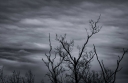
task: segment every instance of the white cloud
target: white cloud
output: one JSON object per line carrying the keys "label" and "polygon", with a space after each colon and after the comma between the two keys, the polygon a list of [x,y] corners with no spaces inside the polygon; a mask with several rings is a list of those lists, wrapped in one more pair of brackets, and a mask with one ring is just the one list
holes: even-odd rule
{"label": "white cloud", "polygon": [[35,43],[33,44],[39,48],[45,48],[46,49],[50,47],[46,44],[39,43]]}
{"label": "white cloud", "polygon": [[31,19],[25,18],[27,19],[23,19],[19,22],[23,24],[36,25],[42,25],[44,23],[40,21],[42,20],[36,19]]}

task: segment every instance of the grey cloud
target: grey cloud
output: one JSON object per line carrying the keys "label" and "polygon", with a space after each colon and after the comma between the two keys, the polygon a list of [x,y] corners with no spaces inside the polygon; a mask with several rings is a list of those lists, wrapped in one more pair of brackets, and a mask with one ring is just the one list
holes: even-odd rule
{"label": "grey cloud", "polygon": [[[96,1],[92,0],[91,1],[77,0],[57,0],[53,1],[47,0],[49,1],[43,0],[31,0],[31,2],[23,0],[15,1],[16,0],[7,2],[5,2],[9,4],[7,4],[3,1],[4,2],[0,4],[3,4],[1,8],[6,10],[4,11],[5,10],[0,11],[6,14],[2,14],[6,17],[5,19],[10,18],[10,19],[11,20],[17,20],[12,23],[16,23],[25,18],[29,18],[39,16],[44,18],[51,17],[49,18],[57,17],[59,18],[63,16],[63,15],[74,16],[72,15],[76,16],[80,14],[77,12],[80,12],[84,14],[89,13],[93,15],[93,13],[99,13],[107,15],[106,13],[109,13],[115,11],[117,10],[112,10],[111,12],[111,8],[114,7],[118,9],[125,8],[127,9],[127,5],[124,4],[123,7],[119,5],[118,7],[115,3],[117,2],[121,2],[120,0],[116,1],[110,1],[106,0],[105,2],[114,2],[110,4],[112,5],[108,5],[108,3],[105,3],[101,4],[100,2],[104,2],[100,0],[97,0],[98,3],[99,1],[99,4],[94,2]],[[104,23],[111,25],[128,25],[125,23],[121,23],[115,19],[113,21],[109,21],[113,19],[109,19],[107,22],[107,20],[105,21],[103,20]],[[82,2],[84,3],[88,3],[85,6],[81,7]],[[102,12],[106,9],[110,9],[110,11],[104,12]],[[128,16],[126,15],[118,15],[118,17],[122,18],[122,16]],[[124,21],[126,22],[127,21],[126,17],[125,19],[122,19],[121,22]],[[22,26],[25,27],[25,26],[26,25],[18,24],[18,26]],[[28,25],[27,27],[34,27],[34,25]],[[12,7],[10,6],[15,6],[11,9],[9,10],[8,8]],[[6,16],[8,10],[8,12],[12,13]],[[124,10],[121,10],[126,13],[128,13]],[[95,6],[93,6],[90,4],[91,3]],[[1,21],[4,22],[3,18]],[[0,16],[0,17],[4,17],[4,16]],[[40,25],[35,26],[35,27],[39,26]],[[106,18],[106,15],[105,17],[102,18]],[[122,1],[123,2],[127,0]],[[75,5],[73,4],[74,2],[75,4]],[[115,15],[116,14],[112,15],[115,16]],[[46,26],[45,26],[43,27],[48,27]],[[58,5],[59,7],[56,6]],[[96,10],[93,9],[95,8]],[[111,17],[110,15],[109,17]],[[87,5],[89,6],[86,6]],[[24,11],[21,11],[22,10]]]}
{"label": "grey cloud", "polygon": [[[42,64],[38,64],[38,66],[33,65],[30,64],[33,62],[37,65],[38,62],[36,58],[32,59],[34,55],[31,55],[32,54],[41,53],[48,52],[48,33],[51,33],[51,39],[54,46],[56,46],[57,45],[53,38],[55,34],[55,33],[62,34],[67,33],[68,37],[68,39],[74,39],[76,40],[76,44],[82,44],[86,35],[83,35],[86,33],[83,28],[88,27],[88,22],[91,18],[96,20],[99,15],[101,14],[100,24],[103,25],[103,30],[100,31],[102,32],[97,34],[100,34],[92,38],[92,40],[89,45],[95,43],[101,55],[100,58],[107,59],[115,60],[114,56],[119,53],[120,54],[121,53],[120,49],[124,48],[123,47],[127,48],[127,39],[128,41],[127,34],[127,24],[128,20],[127,19],[128,12],[127,11],[127,6],[128,2],[125,0],[85,0],[51,0],[3,0],[5,1],[0,1],[0,34],[0,43],[1,47],[0,50],[2,50],[0,54],[3,54],[0,56],[2,59],[0,60],[6,60],[0,64],[2,64],[6,66],[8,70],[8,72],[10,68],[15,69],[20,69],[22,70],[29,69],[28,67],[29,67],[36,70],[35,67],[39,67]],[[28,65],[21,65],[16,67],[10,66],[13,64],[7,64],[4,63],[10,61],[14,61],[13,65],[15,64],[20,64],[18,63],[22,62]],[[128,64],[124,62],[126,62],[128,57],[126,57],[123,63],[125,67]],[[126,67],[124,72],[128,72]],[[39,56],[38,54],[34,56],[40,57]],[[27,66],[25,69],[22,69],[25,67],[23,66]],[[103,53],[106,56],[102,56]],[[123,75],[127,73],[122,73]],[[40,72],[36,72],[37,74]]]}
{"label": "grey cloud", "polygon": [[[92,0],[87,1],[83,0],[53,0],[55,1],[49,0],[26,0],[28,1],[24,0],[17,0],[19,1],[15,0],[12,1],[8,0],[3,0],[5,1],[1,1],[0,6],[1,10],[0,8],[0,15],[1,19],[0,22],[6,22],[11,23],[9,22],[13,23],[19,21],[20,21],[20,19],[27,17],[34,16],[35,14],[33,13],[37,13],[38,15],[38,10],[42,9],[40,8],[50,7],[51,9],[53,8],[60,8],[62,11],[61,7],[62,8],[64,7],[68,9],[69,8],[73,6],[77,6],[79,4],[83,2],[91,2],[91,3],[99,2],[100,5],[102,1],[104,5],[105,3],[105,2],[113,2],[111,3],[113,4],[109,6],[113,6],[114,3],[119,2],[119,3],[124,2],[128,2],[125,0],[122,1],[118,0],[119,1],[115,0],[112,1],[106,0],[107,1],[103,0],[105,1],[101,0],[96,0],[98,1]],[[43,13],[39,15],[49,15],[47,14],[53,15],[49,13],[44,14],[46,13]],[[26,14],[27,12],[31,12],[27,15]],[[42,12],[44,12],[47,10],[42,10]],[[56,12],[52,12],[50,13],[54,13]],[[91,10],[90,7],[89,10]],[[53,10],[56,11],[55,9]],[[99,3],[95,3],[97,4]],[[99,9],[98,7],[97,9]],[[106,3],[107,4],[109,3]]]}
{"label": "grey cloud", "polygon": [[[40,83],[41,79],[43,79],[45,74],[46,74],[47,70],[47,68],[46,68],[44,63],[43,62],[42,60],[41,62],[42,57],[38,60],[30,59],[35,56],[31,56],[27,57],[24,58],[24,60],[27,60],[27,59],[30,60],[33,62],[21,62],[13,60],[8,60],[2,59],[4,60],[0,59],[1,64],[0,62],[1,67],[2,65],[4,69],[4,74],[6,75],[10,75],[14,70],[22,72],[21,73],[21,75],[23,75],[29,70],[31,70],[34,75],[35,75],[35,81],[38,83]],[[26,59],[25,58],[28,58]]]}
{"label": "grey cloud", "polygon": [[9,48],[5,47],[7,48],[0,48],[0,59],[2,59],[14,61],[20,62],[31,63],[36,63],[36,61],[32,60],[31,56],[32,57],[31,55],[38,53],[42,53],[43,56],[43,54],[48,52],[48,50],[36,49],[29,49],[23,48],[25,49],[21,48]]}
{"label": "grey cloud", "polygon": [[[49,6],[53,7],[60,6],[61,8],[61,4],[66,3],[67,6],[68,2],[70,2],[70,1],[62,0],[61,1],[57,0],[54,1],[50,0],[35,0],[37,1],[33,0],[26,0],[28,1],[24,0],[17,0],[19,1],[15,0],[12,1],[8,0],[3,0],[5,1],[1,1],[0,6],[1,10],[0,8],[0,18],[1,18],[0,22],[4,23],[5,22],[11,22],[11,23],[19,21],[20,19],[24,17],[24,12],[28,12],[35,11],[45,6]],[[71,1],[72,2],[76,2],[72,0]],[[28,17],[30,15],[29,13]]]}

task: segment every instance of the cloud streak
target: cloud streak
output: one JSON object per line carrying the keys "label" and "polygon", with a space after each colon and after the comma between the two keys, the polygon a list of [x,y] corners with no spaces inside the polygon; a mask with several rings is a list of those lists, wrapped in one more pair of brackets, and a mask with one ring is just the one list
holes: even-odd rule
{"label": "cloud streak", "polygon": [[[89,43],[88,48],[89,49],[91,49],[93,43],[94,44],[98,47],[97,48],[100,58],[106,59],[111,58],[112,60],[116,60],[115,57],[116,56],[121,53],[121,49],[124,48],[128,48],[128,42],[127,44],[128,39],[127,34],[128,36],[128,28],[127,30],[128,22],[128,11],[127,13],[128,1],[126,0],[92,0],[53,0],[5,0],[0,2],[0,51],[1,65],[6,65],[7,68],[12,68],[12,71],[16,67],[9,67],[9,65],[18,64],[21,62],[25,65],[29,66],[29,64],[34,64],[30,67],[35,67],[34,63],[35,64],[37,65],[37,63],[41,62],[41,53],[43,58],[43,53],[48,52],[49,45],[48,44],[48,36],[49,32],[51,35],[51,39],[53,47],[55,47],[59,44],[55,41],[55,35],[56,33],[60,35],[64,34],[65,32],[68,36],[67,39],[74,39],[76,45],[82,45],[85,40],[86,36],[86,33],[84,28],[88,28],[89,26],[89,20],[92,19],[96,20],[101,13],[100,25],[103,26],[103,27],[100,32],[93,37],[92,38]],[[128,74],[123,72],[127,72],[127,67],[123,69],[121,74],[126,75],[125,79],[126,79]],[[123,63],[123,67],[127,65],[126,61],[128,57],[126,56]],[[8,61],[14,61],[14,63],[10,64],[5,63]],[[18,66],[17,68],[21,68],[21,71],[23,66]],[[41,65],[40,63],[38,66]],[[42,67],[40,70],[43,69]]]}

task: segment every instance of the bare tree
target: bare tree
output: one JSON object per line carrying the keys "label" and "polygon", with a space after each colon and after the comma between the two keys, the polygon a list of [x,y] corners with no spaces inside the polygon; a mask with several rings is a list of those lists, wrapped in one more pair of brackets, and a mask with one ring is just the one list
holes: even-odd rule
{"label": "bare tree", "polygon": [[22,78],[21,80],[20,72],[18,71],[13,71],[13,74],[7,78],[10,80],[7,82],[12,83],[22,83]]}
{"label": "bare tree", "polygon": [[[45,64],[47,67],[49,71],[46,75],[47,75],[52,83],[63,83],[62,75],[64,74],[61,74],[65,71],[63,67],[62,68],[62,63],[65,57],[66,55],[67,57],[67,53],[66,53],[62,51],[62,46],[58,47],[54,50],[54,58],[53,56],[51,52],[52,52],[52,47],[50,37],[50,33],[49,35],[49,45],[50,47],[49,54],[46,54],[45,52],[45,56],[46,56],[48,61],[46,61],[43,59],[42,59]],[[55,61],[57,57],[57,55],[62,56],[64,57],[59,57],[59,62],[56,63]]]}
{"label": "bare tree", "polygon": [[4,75],[3,68],[1,68],[0,71],[0,83],[7,83],[7,82],[6,79],[7,81],[7,76]]}
{"label": "bare tree", "polygon": [[33,74],[31,70],[29,70],[28,73],[27,71],[25,75],[21,76],[21,75],[20,71],[16,71],[14,70],[11,75],[4,75],[3,70],[2,68],[0,71],[0,83],[35,83],[34,78],[35,80],[35,75]]}
{"label": "bare tree", "polygon": [[[85,48],[86,48],[89,41],[91,37],[100,31],[102,27],[98,26],[98,23],[100,19],[100,15],[98,19],[97,20],[97,21],[90,20],[89,22],[91,27],[90,28],[90,32],[89,34],[88,29],[85,29],[87,34],[87,38],[82,47],[79,46],[77,47],[78,51],[78,55],[77,57],[72,54],[72,53],[74,46],[74,40],[72,40],[68,42],[66,39],[66,33],[64,36],[60,36],[56,35],[56,41],[58,41],[60,45],[54,49],[52,47],[50,37],[50,33],[49,36],[49,43],[50,49],[48,54],[45,53],[45,55],[47,59],[47,61],[46,61],[43,59],[42,59],[45,64],[47,67],[49,71],[46,75],[47,75],[52,83],[64,83],[62,82],[71,83],[115,83],[117,72],[120,71],[119,67],[122,60],[125,54],[128,50],[123,50],[123,54],[117,61],[117,65],[115,70],[114,71],[105,67],[103,61],[100,61],[97,54],[95,45],[92,46],[94,46],[93,50],[88,52]],[[91,62],[93,59],[96,54],[96,58],[101,68],[101,72],[93,71],[90,70],[90,66]],[[58,63],[56,63],[56,58],[60,58],[59,59]],[[65,77],[64,79],[63,74]],[[63,79],[62,78],[63,76]]]}
{"label": "bare tree", "polygon": [[[74,57],[71,53],[72,46],[72,42],[70,42],[68,43],[65,39],[65,37],[61,37],[61,39],[57,38],[57,39],[63,47],[63,48],[68,54],[64,60],[65,61],[69,62],[68,63],[68,68],[71,70],[72,74],[70,75],[68,75],[72,80],[71,79],[72,83],[79,83],[84,72],[86,72],[86,68],[87,70],[91,61],[94,57],[95,53],[93,51],[87,52],[85,49],[89,41],[89,40],[92,36],[100,31],[101,27],[97,26],[98,21],[99,23],[100,15],[98,19],[95,23],[92,19],[90,22],[89,22],[91,26],[90,29],[91,31],[90,35],[87,30],[86,28],[87,36],[87,38],[85,42],[81,48],[79,46],[78,50],[79,50],[78,58]],[[82,65],[81,67],[81,63],[82,61]],[[62,57],[64,56],[59,56]]]}
{"label": "bare tree", "polygon": [[30,69],[27,73],[26,71],[25,77],[21,80],[23,80],[23,83],[34,83],[35,81],[35,76]]}
{"label": "bare tree", "polygon": [[96,51],[95,45],[93,45],[94,47],[94,51],[96,55],[97,60],[101,68],[102,75],[104,80],[104,83],[115,83],[116,78],[117,74],[117,72],[118,72],[123,68],[119,68],[121,62],[124,57],[124,56],[126,53],[127,51],[128,53],[128,49],[123,49],[123,54],[120,56],[118,56],[117,65],[116,64],[116,69],[112,71],[111,69],[106,68],[103,62],[103,60],[101,61],[99,60],[98,55]]}
{"label": "bare tree", "polygon": [[[47,67],[49,71],[49,74],[47,74],[52,82],[53,83],[58,83],[58,82],[60,83],[60,80],[56,77],[58,77],[60,73],[63,73],[63,69],[64,70],[61,65],[62,63],[63,65],[63,61],[64,62],[68,63],[66,64],[69,69],[69,71],[73,74],[66,74],[67,77],[71,79],[69,80],[73,83],[79,83],[81,79],[82,76],[81,76],[86,70],[89,66],[90,63],[94,56],[95,55],[93,51],[87,52],[85,50],[86,45],[88,44],[89,40],[92,36],[100,31],[101,27],[97,26],[98,21],[99,23],[100,15],[98,19],[95,23],[92,19],[90,22],[91,28],[90,27],[91,33],[90,35],[87,30],[86,28],[87,34],[87,39],[81,48],[79,46],[78,50],[79,50],[78,58],[74,57],[71,53],[73,49],[74,45],[74,41],[72,39],[70,42],[66,41],[66,34],[63,36],[58,37],[58,35],[56,35],[56,39],[60,44],[60,46],[55,49],[57,51],[54,51],[55,55],[55,56],[52,60],[51,58],[52,44],[51,46],[50,35],[49,38],[50,48],[49,55],[45,54],[48,60],[48,62],[47,62],[43,60]],[[59,56],[60,60],[58,64],[56,65],[55,65],[54,61],[56,58],[57,53]]]}

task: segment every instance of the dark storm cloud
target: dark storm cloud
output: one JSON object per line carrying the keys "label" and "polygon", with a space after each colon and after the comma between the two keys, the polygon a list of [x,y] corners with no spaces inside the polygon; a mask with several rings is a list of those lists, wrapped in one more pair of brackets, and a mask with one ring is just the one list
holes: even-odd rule
{"label": "dark storm cloud", "polygon": [[[60,8],[65,7],[70,8],[70,7],[78,5],[79,3],[86,2],[90,2],[98,4],[103,4],[101,3],[105,4],[109,6],[113,6],[117,3],[118,4],[123,4],[123,3],[127,4],[127,0],[85,0],[87,1],[83,0],[5,0],[3,1],[4,0],[0,1],[0,22],[4,23],[5,22],[13,23],[19,21],[21,19],[26,17],[26,16],[25,17],[26,12],[30,12],[29,15],[27,15],[27,17],[33,16],[34,16],[33,12],[32,14],[31,11],[37,12],[37,10],[39,10],[41,8],[48,7],[52,7],[50,8],[55,7]],[[44,15],[46,15],[45,12]],[[90,11],[90,8],[89,9]]]}
{"label": "dark storm cloud", "polygon": [[[20,19],[26,17],[25,15],[24,17],[24,13],[33,11],[37,12],[35,11],[41,8],[46,6],[55,7],[62,7],[60,6],[65,5],[69,6],[69,5],[74,3],[72,2],[76,3],[75,0],[69,0],[70,1],[64,0],[17,0],[19,1],[15,0],[3,0],[5,1],[0,1],[0,22],[4,23],[5,22],[11,22],[11,23],[19,21]],[[35,14],[30,14],[26,16],[29,17],[29,15],[32,16]],[[76,0],[78,3],[79,1]],[[70,4],[67,3],[71,2],[70,3]]]}
{"label": "dark storm cloud", "polygon": [[[125,0],[112,0],[114,1],[108,0],[86,0],[88,1],[82,0],[35,0],[37,1],[33,0],[17,0],[4,0],[6,1],[1,1],[0,6],[1,6],[0,13],[0,18],[1,16],[0,22],[9,23],[13,23],[21,28],[26,27],[48,27],[44,25],[41,26],[37,24],[37,25],[32,24],[26,25],[28,24],[19,24],[19,21],[26,18],[41,17],[46,18],[50,17],[51,18],[59,18],[63,16],[63,15],[74,16],[72,15],[76,16],[80,14],[77,12],[89,13],[93,14],[94,13],[100,13],[104,15],[101,17],[106,18],[101,21],[105,23],[104,24],[108,25],[112,26],[111,25],[115,26],[126,27],[127,25],[128,12],[126,11],[127,9],[127,1]],[[106,19],[108,16],[110,17],[114,17],[114,19]],[[84,4],[82,8],[81,4],[83,3],[86,3],[87,1],[87,3],[84,7]],[[94,9],[95,7],[95,11]],[[105,13],[105,17],[104,16]],[[89,6],[86,6],[87,5]]]}
{"label": "dark storm cloud", "polygon": [[[67,33],[69,38],[72,39],[76,40],[76,44],[80,44],[81,46],[85,40],[85,35],[81,35],[81,34],[85,34],[85,30],[82,28],[89,27],[86,23],[91,19],[97,19],[97,18],[101,13],[101,18],[100,22],[102,26],[103,24],[103,29],[94,37],[92,39],[89,43],[89,49],[91,46],[90,44],[96,44],[98,53],[99,53],[99,57],[104,59],[112,63],[112,66],[116,66],[113,63],[117,59],[116,57],[117,55],[122,53],[121,49],[123,48],[127,48],[128,44],[127,42],[128,40],[127,34],[128,30],[127,28],[128,24],[128,14],[127,10],[128,6],[128,1],[126,0],[0,0],[0,59],[0,65],[5,66],[5,67],[9,73],[11,68],[12,72],[15,69],[24,70],[33,69],[38,74],[40,74],[41,69],[45,69],[44,66],[40,67],[41,64],[42,66],[41,60],[45,52],[48,52],[48,33],[51,33],[51,38],[53,46],[53,47],[57,45],[53,38],[54,38],[55,33],[62,34]],[[122,70],[121,74],[126,75],[124,78],[126,79],[127,76],[127,61],[128,57],[125,57],[123,62],[124,70]]]}
{"label": "dark storm cloud", "polygon": [[[23,48],[25,49],[21,48],[9,48],[5,47],[7,48],[3,47],[5,48],[0,48],[0,59],[2,59],[14,61],[22,62],[31,63],[35,63],[35,61],[31,60],[31,55],[37,53],[46,53],[47,51],[48,50],[36,49],[29,49]],[[28,56],[30,57],[25,57]]]}

